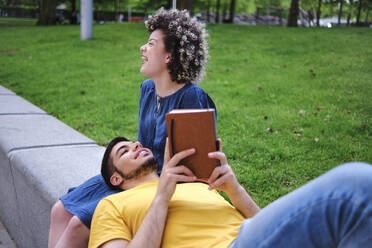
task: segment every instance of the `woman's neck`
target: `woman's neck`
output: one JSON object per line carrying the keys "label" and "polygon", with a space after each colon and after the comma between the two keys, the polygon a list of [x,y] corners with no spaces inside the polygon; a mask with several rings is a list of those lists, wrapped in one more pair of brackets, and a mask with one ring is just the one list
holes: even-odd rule
{"label": "woman's neck", "polygon": [[180,84],[175,81],[172,81],[169,74],[161,77],[155,78],[153,78],[154,83],[155,81],[155,86],[157,95],[161,97],[165,97],[170,95],[176,92],[185,85],[184,83]]}

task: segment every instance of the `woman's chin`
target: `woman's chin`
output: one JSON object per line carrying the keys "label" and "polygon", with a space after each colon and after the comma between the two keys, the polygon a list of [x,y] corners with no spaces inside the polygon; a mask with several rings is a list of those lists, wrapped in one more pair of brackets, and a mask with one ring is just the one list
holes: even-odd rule
{"label": "woman's chin", "polygon": [[149,72],[144,69],[146,68],[141,67],[140,72],[140,73],[146,77],[152,78],[151,77],[151,73],[149,73]]}

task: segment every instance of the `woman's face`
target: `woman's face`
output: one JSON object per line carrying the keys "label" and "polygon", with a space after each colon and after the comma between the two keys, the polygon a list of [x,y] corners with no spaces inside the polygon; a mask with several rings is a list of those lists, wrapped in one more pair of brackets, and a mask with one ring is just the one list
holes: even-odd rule
{"label": "woman's face", "polygon": [[151,78],[155,78],[163,73],[168,72],[167,65],[170,61],[171,55],[170,53],[166,52],[164,43],[163,39],[164,35],[163,31],[157,29],[152,32],[147,43],[140,47],[140,51],[142,52],[142,56],[143,62],[140,71],[143,75]]}

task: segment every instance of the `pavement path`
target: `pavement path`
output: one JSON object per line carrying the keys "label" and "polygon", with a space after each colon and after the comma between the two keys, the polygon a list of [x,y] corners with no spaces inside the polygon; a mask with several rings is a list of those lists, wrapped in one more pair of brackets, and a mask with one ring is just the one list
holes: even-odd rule
{"label": "pavement path", "polygon": [[0,248],[17,248],[17,247],[14,242],[9,235],[5,227],[0,220]]}

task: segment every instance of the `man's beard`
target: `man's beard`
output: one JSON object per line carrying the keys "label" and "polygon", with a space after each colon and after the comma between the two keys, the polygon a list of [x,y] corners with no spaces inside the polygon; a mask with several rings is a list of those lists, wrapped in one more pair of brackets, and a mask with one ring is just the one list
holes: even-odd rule
{"label": "man's beard", "polygon": [[157,171],[158,167],[158,162],[155,156],[151,156],[138,168],[134,171],[131,172],[127,174],[124,174],[122,171],[116,170],[125,180],[136,179],[140,177],[145,176],[151,173],[152,172]]}

